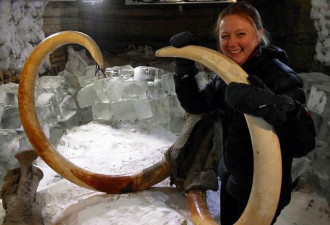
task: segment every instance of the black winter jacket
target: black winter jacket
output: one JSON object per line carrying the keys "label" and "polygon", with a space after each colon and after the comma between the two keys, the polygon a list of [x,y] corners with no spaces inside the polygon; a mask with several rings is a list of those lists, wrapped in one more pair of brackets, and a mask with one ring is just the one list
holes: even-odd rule
{"label": "black winter jacket", "polygon": [[[220,117],[223,127],[223,158],[225,166],[235,182],[239,186],[245,187],[247,198],[249,195],[253,177],[253,151],[248,128],[243,114],[231,109],[225,101],[225,90],[227,85],[217,76],[212,77],[205,87],[199,90],[193,73],[184,78],[178,74],[174,76],[176,91],[179,101],[186,112],[193,114],[200,114],[215,110],[219,112]],[[266,48],[260,48],[260,51],[251,59],[241,66],[246,71],[248,75],[253,75],[259,77],[275,94],[286,95],[304,104],[306,100],[302,87],[302,81],[293,70],[286,65],[287,61],[287,56],[283,50],[275,46],[271,46]],[[284,191],[288,195],[290,195],[291,189],[291,176],[292,158],[286,154],[286,149],[283,148],[281,143],[283,168],[282,195]]]}

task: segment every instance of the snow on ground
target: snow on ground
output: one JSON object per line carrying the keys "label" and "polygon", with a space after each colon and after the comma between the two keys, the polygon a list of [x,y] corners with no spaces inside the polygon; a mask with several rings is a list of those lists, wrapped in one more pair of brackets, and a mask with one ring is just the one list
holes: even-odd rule
{"label": "snow on ground", "polygon": [[[119,195],[110,195],[82,188],[63,179],[39,158],[36,163],[42,168],[45,175],[39,186],[39,200],[44,206],[44,216],[46,224],[68,224],[72,225],[103,224],[137,224],[151,224],[192,224],[186,197],[169,185],[169,179],[165,180],[146,191]],[[162,159],[165,152],[175,141],[177,136],[159,127],[155,127],[150,124],[129,124],[114,128],[109,125],[93,122],[70,130],[63,136],[57,149],[62,154],[69,160],[77,165],[93,172],[116,175],[117,174],[128,174],[137,172],[156,163]],[[215,210],[219,210],[219,206],[215,206]]]}

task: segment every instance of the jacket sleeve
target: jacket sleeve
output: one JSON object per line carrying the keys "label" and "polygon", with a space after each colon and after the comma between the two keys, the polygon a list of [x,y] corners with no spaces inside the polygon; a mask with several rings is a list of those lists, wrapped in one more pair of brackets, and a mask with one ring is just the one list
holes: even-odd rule
{"label": "jacket sleeve", "polygon": [[[299,104],[306,104],[306,98],[303,89],[302,90],[303,85],[302,81],[294,71],[289,67],[283,63],[278,60],[274,59],[273,63],[265,62],[264,68],[266,68],[260,76],[266,85],[274,94],[276,99],[284,103],[282,106],[280,105],[267,108],[267,107],[263,110],[269,110],[270,114],[269,116],[271,124],[275,126],[284,124],[292,120],[296,117]],[[286,116],[283,117],[276,117],[272,122],[271,115],[273,113],[277,115],[281,114]],[[292,102],[296,103],[294,104],[292,108]],[[291,102],[290,105],[285,103]]]}
{"label": "jacket sleeve", "polygon": [[228,86],[226,90],[225,98],[229,106],[241,113],[244,113],[264,118],[266,121],[272,125],[278,125],[283,123],[290,119],[291,114],[295,111],[295,105],[293,99],[285,95],[278,95],[273,92],[268,88],[263,88],[257,87],[253,85],[249,85],[241,83],[232,82]]}
{"label": "jacket sleeve", "polygon": [[198,88],[195,78],[191,76],[185,77],[174,76],[175,85],[176,93],[180,102],[181,106],[183,107],[186,112],[193,114],[198,114],[205,113],[218,108],[225,107],[227,105],[224,100],[224,96],[225,92],[226,84],[217,76],[212,77],[208,83],[201,89]]}

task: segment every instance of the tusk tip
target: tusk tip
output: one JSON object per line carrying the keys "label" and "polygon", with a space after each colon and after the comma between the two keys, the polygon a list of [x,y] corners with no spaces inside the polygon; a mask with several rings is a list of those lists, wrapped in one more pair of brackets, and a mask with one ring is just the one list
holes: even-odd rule
{"label": "tusk tip", "polygon": [[168,55],[165,55],[167,51],[167,50],[176,49],[175,47],[171,46],[167,46],[165,47],[164,47],[156,51],[155,56],[160,57],[165,57]]}

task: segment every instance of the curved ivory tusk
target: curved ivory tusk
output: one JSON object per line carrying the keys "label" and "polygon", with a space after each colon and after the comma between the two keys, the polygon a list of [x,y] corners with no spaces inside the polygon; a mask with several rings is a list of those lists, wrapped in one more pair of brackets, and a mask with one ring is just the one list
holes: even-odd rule
{"label": "curved ivory tusk", "polygon": [[147,168],[136,174],[119,176],[104,175],[90,172],[73,164],[60,154],[49,141],[43,132],[39,123],[36,112],[34,95],[36,79],[38,75],[38,70],[44,59],[50,52],[63,45],[71,43],[79,44],[87,48],[98,65],[103,66],[103,58],[100,50],[95,42],[88,36],[82,33],[74,31],[60,32],[48,37],[35,48],[25,63],[20,79],[18,100],[19,98],[19,110],[22,124],[26,134],[38,155],[53,169],[63,177],[72,182],[80,186],[91,189],[109,193],[123,193],[141,190],[145,189],[167,178],[170,174],[170,166],[166,160],[161,161],[153,166]]}
{"label": "curved ivory tusk", "polygon": [[[245,115],[249,129],[253,147],[254,163],[254,174],[252,188],[247,206],[239,219],[234,225],[250,224],[261,225],[271,224],[273,218],[277,207],[280,193],[282,174],[282,170],[281,155],[279,141],[272,126],[260,118],[249,115]],[[247,75],[243,69],[230,59],[218,52],[210,49],[198,46],[187,46],[182,48],[166,47],[161,49],[156,52],[156,56],[165,57],[178,57],[185,58],[196,61],[204,65],[219,75],[227,84],[231,82],[238,82],[248,84]],[[190,198],[198,200],[193,201],[195,205],[191,208],[192,214],[195,224],[209,224],[209,218],[207,209],[200,196],[198,197],[198,193],[190,192]]]}
{"label": "curved ivory tusk", "polygon": [[192,190],[188,191],[188,196],[189,206],[193,220],[196,225],[219,225],[213,219],[210,214],[207,208],[205,191],[197,190]]}

